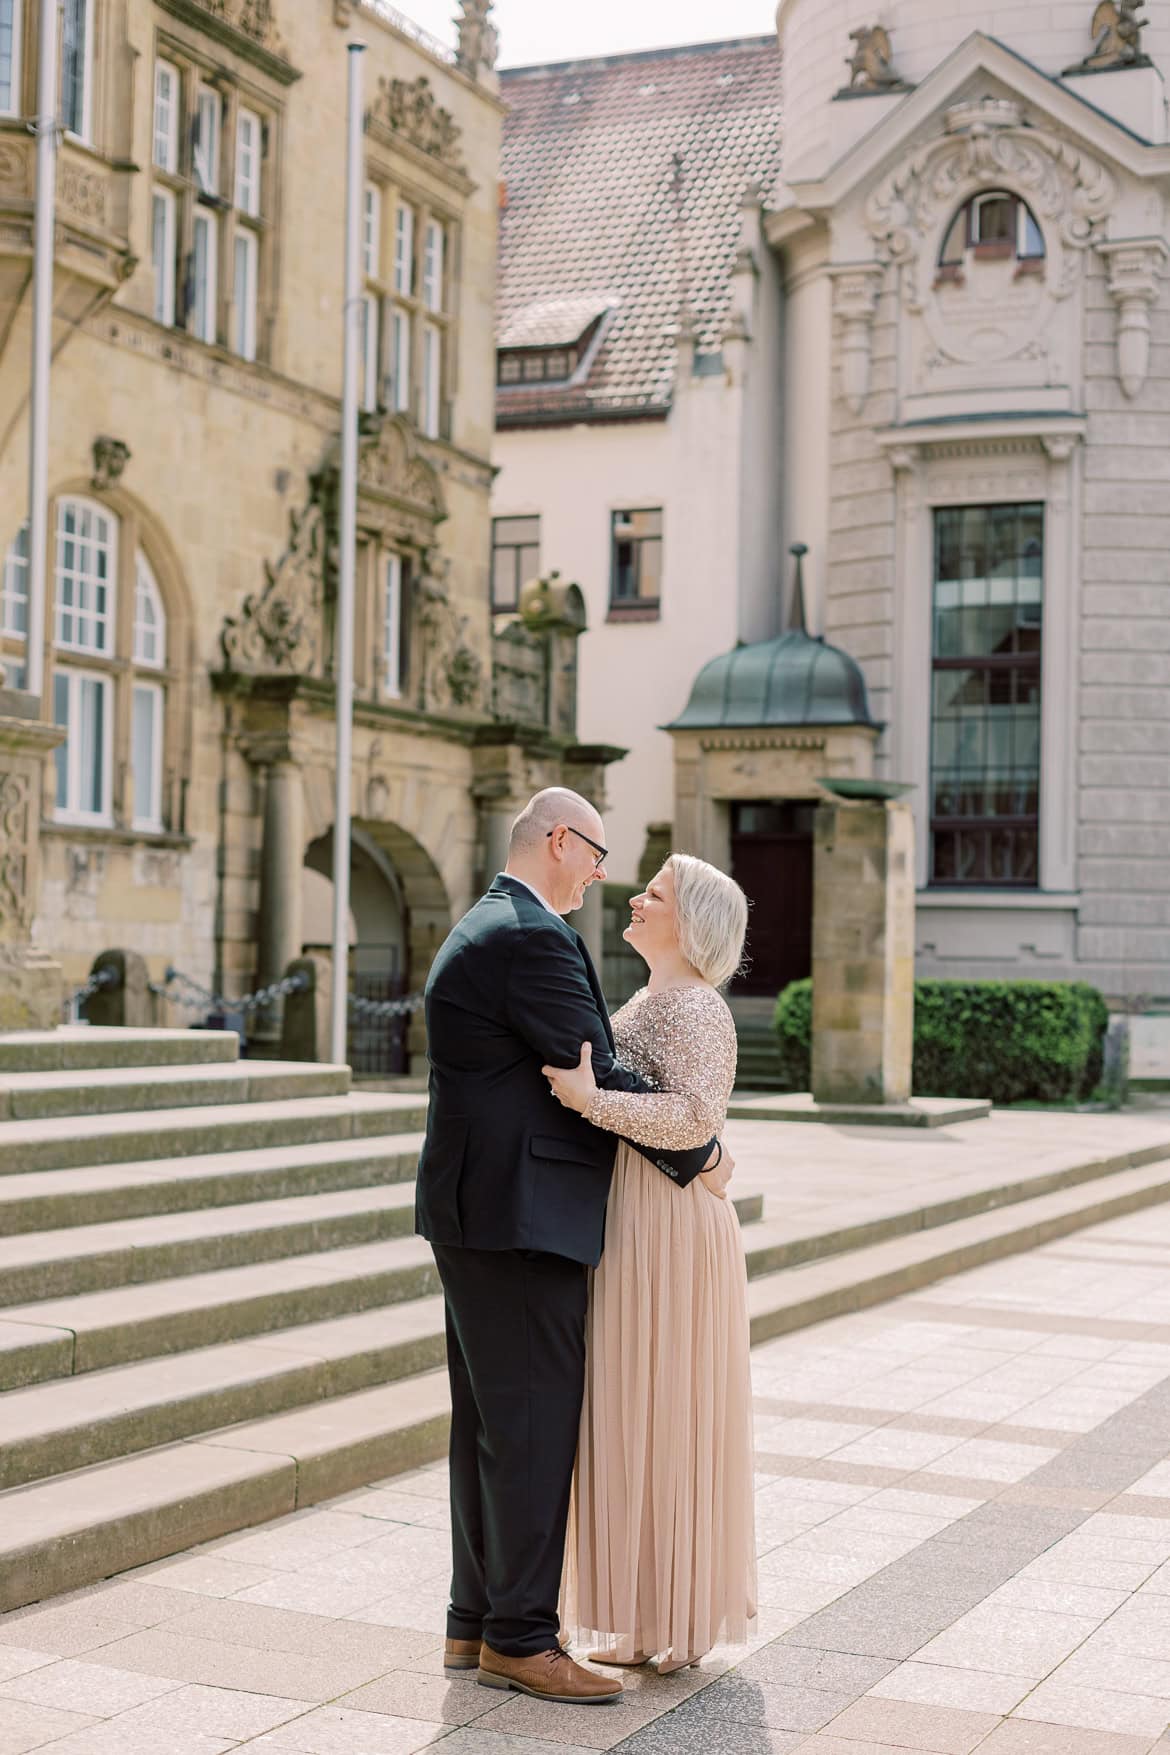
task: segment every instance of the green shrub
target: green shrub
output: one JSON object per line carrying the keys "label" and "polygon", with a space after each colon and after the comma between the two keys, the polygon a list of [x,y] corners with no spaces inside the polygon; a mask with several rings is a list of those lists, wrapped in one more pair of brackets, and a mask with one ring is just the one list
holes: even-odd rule
{"label": "green shrub", "polygon": [[[1099,992],[1084,983],[1025,981],[1012,982],[923,980],[915,985],[913,1089],[917,1096],[982,1096],[1000,1104],[1022,1101],[1061,1102],[1089,1097],[1100,1081],[1109,1010]],[[774,1017],[784,1082],[789,1089],[808,1089],[811,1082],[812,982],[807,980],[791,984],[779,997]]]}

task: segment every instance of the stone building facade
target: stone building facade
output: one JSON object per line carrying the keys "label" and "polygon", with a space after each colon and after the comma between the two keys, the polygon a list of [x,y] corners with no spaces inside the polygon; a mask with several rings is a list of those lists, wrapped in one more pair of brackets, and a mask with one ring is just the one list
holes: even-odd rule
{"label": "stone building facade", "polygon": [[[356,717],[352,779],[355,973],[405,989],[421,986],[432,950],[473,897],[500,845],[500,825],[533,787],[568,775],[596,792],[602,769],[575,739],[571,683],[580,604],[547,590],[495,662],[487,596],[500,104],[489,5],[463,0],[457,55],[428,40],[390,7],[337,0],[80,0],[66,9],[52,384],[50,548],[43,718],[66,732],[49,764],[32,937],[55,956],[71,989],[110,944],[142,952],[157,982],[173,964],[206,988],[234,995],[274,978],[320,934],[334,819],[334,619],[339,461],[347,42],[365,41],[364,347],[358,528]],[[21,686],[28,615],[27,474],[33,147],[25,125],[36,91],[37,0],[0,3],[0,497],[0,662]]]}
{"label": "stone building facade", "polygon": [[[678,446],[663,477],[664,572],[688,639],[631,646],[644,629],[593,625],[582,649],[586,715],[608,711],[607,676],[623,678],[621,738],[637,749],[646,781],[624,846],[635,851],[649,824],[707,822],[711,856],[781,861],[755,899],[757,911],[792,912],[782,871],[812,862],[815,769],[833,773],[831,728],[807,717],[753,720],[748,702],[727,700],[715,731],[675,736],[675,788],[664,778],[669,739],[696,680],[695,645],[710,663],[745,640],[761,657],[724,670],[759,673],[791,612],[778,558],[802,544],[808,629],[859,665],[877,727],[873,776],[914,786],[918,973],[939,976],[1085,977],[1134,1008],[1170,996],[1170,229],[1165,205],[1170,24],[1124,1],[1067,0],[1031,11],[986,0],[893,0],[878,13],[863,0],[781,0],[777,42],[722,46],[728,56],[771,55],[779,89],[759,134],[741,129],[741,160],[773,140],[778,172],[758,191],[746,165],[724,205],[735,247],[710,257],[704,287],[724,287],[719,333],[704,339],[697,381],[684,299],[662,318],[686,363],[645,412],[681,437],[699,386],[710,393],[702,435],[719,432],[718,467],[696,439]],[[523,413],[515,370],[498,392],[500,518],[540,512],[543,525],[601,526],[629,465],[630,437],[595,396]],[[524,96],[523,131],[507,120],[504,151],[527,168],[513,244],[505,214],[501,278],[528,307],[606,291],[572,251],[546,250],[546,283],[538,284],[527,244],[536,211],[553,236],[556,204],[577,210],[557,169],[562,111]],[[659,104],[657,144],[713,174],[734,98],[711,90],[707,148],[683,140],[666,57],[646,57],[626,106]],[[592,64],[510,74],[508,92],[553,81],[564,107],[575,88],[597,110]],[[695,805],[691,741],[718,737],[720,796]],[[533,356],[549,343],[503,326],[499,355]],[[764,510],[765,548],[722,540]],[[608,368],[604,328],[580,370],[602,385]],[[682,214],[676,260],[697,260],[698,235]],[[632,643],[624,659],[600,658],[601,638]],[[716,424],[737,395],[755,416]],[[542,465],[556,446],[560,486]],[[664,439],[646,436],[642,469]]]}

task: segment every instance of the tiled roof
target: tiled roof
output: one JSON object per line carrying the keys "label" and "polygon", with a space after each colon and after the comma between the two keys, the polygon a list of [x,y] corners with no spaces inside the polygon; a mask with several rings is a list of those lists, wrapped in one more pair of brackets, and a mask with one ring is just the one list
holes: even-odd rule
{"label": "tiled roof", "polygon": [[587,294],[577,297],[536,300],[515,310],[508,323],[499,333],[498,344],[501,348],[570,347],[608,308],[612,301],[609,295]]}
{"label": "tiled roof", "polygon": [[673,331],[685,298],[697,330],[697,349],[717,352],[730,295],[729,277],[739,237],[739,203],[749,183],[770,191],[780,170],[779,53],[771,36],[502,72],[502,93],[510,107],[504,132],[498,337],[517,347],[540,311],[562,302],[580,310],[610,308],[606,326],[581,382],[502,389],[497,397],[498,424],[664,413],[670,405],[675,362]]}

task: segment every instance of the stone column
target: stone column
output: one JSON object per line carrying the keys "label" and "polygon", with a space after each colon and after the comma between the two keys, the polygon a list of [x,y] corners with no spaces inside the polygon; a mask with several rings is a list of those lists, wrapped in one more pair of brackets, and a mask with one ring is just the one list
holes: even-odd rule
{"label": "stone column", "polygon": [[[266,768],[257,945],[257,985],[263,987],[283,979],[289,964],[301,956],[303,945],[304,796],[302,770],[287,739],[272,743],[254,742],[248,749],[249,758]],[[275,1047],[281,1032],[282,1007],[279,1001],[254,1017],[256,1041]]]}
{"label": "stone column", "polygon": [[818,807],[814,863],[812,1063],[813,1098],[820,1104],[905,1104],[911,1096],[914,958],[914,835],[911,808],[902,800],[828,801]]}
{"label": "stone column", "polygon": [[42,814],[45,760],[65,736],[63,729],[40,723],[40,701],[26,692],[5,688],[0,666],[0,1030],[52,1030],[60,1021],[63,992],[61,968],[48,953],[31,943],[31,930],[39,899],[39,831]]}

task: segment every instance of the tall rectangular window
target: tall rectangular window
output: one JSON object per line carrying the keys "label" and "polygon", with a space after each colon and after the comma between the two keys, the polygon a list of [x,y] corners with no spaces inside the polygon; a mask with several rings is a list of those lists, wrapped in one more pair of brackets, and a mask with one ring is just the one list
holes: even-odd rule
{"label": "tall rectangular window", "polygon": [[434,325],[429,323],[424,326],[423,337],[423,367],[421,409],[421,426],[426,436],[436,438],[440,436],[441,424],[442,352],[442,332]]}
{"label": "tall rectangular window", "polygon": [[201,209],[194,215],[191,272],[191,292],[188,326],[196,338],[212,344],[217,340],[217,217],[210,212]]}
{"label": "tall rectangular window", "polygon": [[406,650],[404,619],[405,598],[403,586],[403,562],[398,554],[388,554],[385,561],[383,620],[383,661],[384,691],[388,698],[399,699],[404,690]]}
{"label": "tall rectangular window", "polygon": [[21,0],[0,0],[0,114],[16,114],[20,112],[21,54],[20,34],[21,26]]}
{"label": "tall rectangular window", "polygon": [[172,327],[175,322],[176,240],[176,197],[172,191],[159,188],[152,192],[152,261],[155,278],[154,316],[157,322]]}
{"label": "tall rectangular window", "polygon": [[114,583],[116,576],[116,528],[112,519],[96,506],[82,501],[62,500],[58,507],[56,542],[56,564],[55,641],[58,646],[75,652],[112,653],[114,621]]}
{"label": "tall rectangular window", "polygon": [[938,508],[934,515],[931,772],[931,883],[941,886],[1034,888],[1039,884],[1039,798],[1041,778],[1041,664],[1045,511],[1040,503]]}
{"label": "tall rectangular window", "polygon": [[233,348],[244,360],[253,361],[256,356],[257,307],[259,243],[256,233],[241,227],[236,233],[234,243],[233,316]]}
{"label": "tall rectangular window", "polygon": [[258,218],[261,210],[261,176],[262,134],[260,120],[254,112],[241,107],[237,113],[234,204],[239,212],[251,218]]}
{"label": "tall rectangular window", "polygon": [[111,818],[111,758],[110,741],[112,689],[111,678],[70,669],[57,669],[53,683],[54,724],[66,728],[66,741],[55,750],[56,780],[56,814],[60,819],[77,822],[105,822]]}
{"label": "tall rectangular window", "polygon": [[390,334],[391,406],[396,413],[409,411],[411,400],[410,372],[411,368],[411,321],[409,313],[399,308],[392,308]]}
{"label": "tall rectangular window", "polygon": [[157,168],[172,175],[177,174],[181,82],[178,70],[171,64],[160,59],[156,64],[155,81],[153,135],[153,162]]}
{"label": "tall rectangular window", "polygon": [[12,541],[4,558],[0,582],[0,634],[21,638],[27,636],[29,598],[28,585],[28,524],[24,523]]}
{"label": "tall rectangular window", "polygon": [[440,312],[443,307],[444,240],[444,230],[441,224],[434,220],[429,220],[426,225],[423,270],[422,293],[425,308],[432,312]]}
{"label": "tall rectangular window", "polygon": [[206,194],[219,194],[219,184],[221,101],[217,92],[208,87],[200,87],[197,100],[193,154],[193,163],[196,180],[201,191]]}
{"label": "tall rectangular window", "polygon": [[610,610],[637,612],[656,616],[660,606],[662,563],[663,517],[661,508],[618,511],[612,513]]}
{"label": "tall rectangular window", "polygon": [[132,694],[131,758],[133,793],[133,827],[156,831],[162,828],[162,759],[163,689],[157,684],[134,683]]}
{"label": "tall rectangular window", "polygon": [[363,221],[362,240],[363,272],[367,279],[379,279],[380,258],[381,206],[382,197],[380,188],[372,182],[366,182],[363,193]]}
{"label": "tall rectangular window", "polygon": [[61,46],[60,93],[60,118],[66,130],[83,140],[89,140],[91,121],[92,54],[92,0],[64,0]]}
{"label": "tall rectangular window", "polygon": [[359,393],[363,410],[374,410],[378,406],[379,346],[379,304],[375,294],[368,292],[362,295],[361,314],[361,344],[359,362]]}
{"label": "tall rectangular window", "polygon": [[517,610],[521,586],[540,576],[540,517],[532,516],[495,518],[492,522],[491,605],[493,612],[509,612]]}
{"label": "tall rectangular window", "polygon": [[414,209],[403,203],[399,203],[396,212],[393,284],[395,293],[408,297],[413,293]]}

